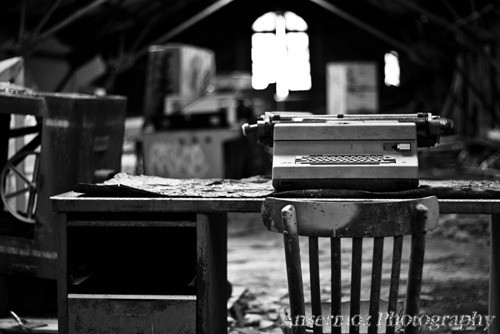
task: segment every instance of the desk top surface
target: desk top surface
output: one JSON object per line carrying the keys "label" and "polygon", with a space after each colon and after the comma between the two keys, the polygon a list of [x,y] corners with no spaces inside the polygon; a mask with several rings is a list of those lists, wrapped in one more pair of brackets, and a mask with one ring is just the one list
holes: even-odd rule
{"label": "desk top surface", "polygon": [[394,199],[437,196],[439,200],[441,213],[481,214],[500,214],[500,181],[445,180],[441,181],[422,180],[418,189],[394,192],[378,193],[354,190],[324,189],[280,192],[275,192],[269,179],[260,177],[237,180],[219,179],[189,179],[185,180],[161,178],[152,176],[133,176],[125,174],[120,174],[102,184],[78,184],[74,191],[51,197],[52,209],[59,212],[192,212],[205,213],[228,212],[259,212],[265,197],[324,198],[335,200],[347,200]]}

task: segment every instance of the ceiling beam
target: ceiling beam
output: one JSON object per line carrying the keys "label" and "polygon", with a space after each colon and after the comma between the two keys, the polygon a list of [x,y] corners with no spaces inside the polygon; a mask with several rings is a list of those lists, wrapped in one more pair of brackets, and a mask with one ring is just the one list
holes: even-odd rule
{"label": "ceiling beam", "polygon": [[489,53],[484,49],[484,46],[478,38],[471,37],[467,34],[461,30],[461,28],[457,25],[449,22],[426,9],[416,4],[412,1],[404,0],[392,0],[400,5],[417,12],[426,16],[437,24],[446,29],[455,33],[455,35],[461,38],[457,38],[457,42],[464,44],[474,50],[475,50],[484,57],[490,64],[495,71],[499,74],[500,72],[500,63]]}
{"label": "ceiling beam", "polygon": [[54,12],[60,4],[62,0],[54,0],[52,4],[49,8],[32,33],[32,38],[36,38],[39,34],[42,29],[50,18]]}
{"label": "ceiling beam", "polygon": [[[208,17],[235,0],[219,0],[214,3],[185,21],[184,22],[142,48],[136,51],[134,50],[144,37],[140,35],[138,38],[139,42],[134,43],[131,49],[127,52],[119,56],[118,59],[111,60],[108,64],[110,75],[107,86],[111,86],[116,76],[134,65],[137,60],[148,53],[149,47],[151,45],[163,44],[207,17]],[[146,28],[150,30],[150,27]]]}
{"label": "ceiling beam", "polygon": [[389,44],[395,47],[400,51],[406,53],[412,61],[419,65],[423,66],[427,66],[426,62],[419,58],[416,54],[415,50],[375,27],[359,19],[336,6],[325,0],[309,0],[330,12],[335,15],[349,22],[368,33]]}
{"label": "ceiling beam", "polygon": [[[156,45],[165,43],[197,23],[216,12],[235,0],[219,0],[206,8],[199,13],[193,16],[150,43],[150,45]],[[136,53],[136,58],[138,58],[146,54],[147,54],[149,47],[145,47]]]}
{"label": "ceiling beam", "polygon": [[41,33],[39,37],[36,41],[36,43],[40,44],[51,37],[63,28],[72,23],[81,17],[95,9],[109,0],[96,0],[88,5],[76,11],[71,15],[57,24],[50,28],[46,31]]}

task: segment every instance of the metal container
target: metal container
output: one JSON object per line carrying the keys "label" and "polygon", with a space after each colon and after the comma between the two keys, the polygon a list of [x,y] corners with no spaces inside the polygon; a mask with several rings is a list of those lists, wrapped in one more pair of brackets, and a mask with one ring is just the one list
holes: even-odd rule
{"label": "metal container", "polygon": [[[110,96],[104,97],[78,94],[54,93],[36,93],[36,97],[10,96],[1,96],[0,105],[8,105],[10,108],[2,108],[2,122],[10,123],[11,116],[15,114],[30,114],[36,116],[41,128],[41,145],[36,148],[30,147],[31,152],[37,152],[39,167],[33,170],[36,199],[34,217],[31,224],[16,219],[15,215],[4,210],[0,216],[0,279],[15,282],[15,278],[20,276],[53,280],[57,278],[56,226],[58,219],[56,214],[51,211],[49,197],[72,189],[76,183],[99,181],[95,177],[120,172],[126,108],[126,98],[118,96]],[[13,134],[12,129],[0,135],[1,145]],[[7,161],[7,152],[3,149],[0,161]],[[15,297],[16,291],[10,291],[11,298]],[[38,103],[25,104],[32,100]],[[0,293],[7,293],[1,289]]]}

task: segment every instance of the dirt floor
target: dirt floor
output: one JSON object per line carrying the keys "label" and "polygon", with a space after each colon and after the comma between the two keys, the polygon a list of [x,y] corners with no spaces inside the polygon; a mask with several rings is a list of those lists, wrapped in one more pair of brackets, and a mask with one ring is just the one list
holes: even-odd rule
{"label": "dirt floor", "polygon": [[[434,318],[434,327],[430,321],[424,328],[423,333],[449,333],[453,330],[468,333],[484,333],[485,317],[488,313],[489,239],[488,225],[489,217],[481,215],[442,215],[438,228],[428,235],[427,242],[421,302],[421,313]],[[240,312],[232,312],[230,318],[230,334],[280,333],[278,314],[280,309],[288,302],[285,261],[282,246],[282,235],[266,231],[261,223],[259,214],[231,214],[229,224],[228,257],[228,277],[233,286],[233,302],[238,295],[243,295],[239,304],[244,309]],[[328,301],[330,276],[328,264],[329,242],[320,240],[320,258],[322,291],[323,301]],[[369,259],[371,254],[370,246],[367,242],[363,257],[362,297],[368,297],[371,270]],[[350,274],[349,259],[347,255],[342,261],[343,299],[348,299],[348,281]],[[390,239],[385,242],[383,278],[388,279],[390,269],[385,266],[386,260],[390,261],[391,250]],[[477,325],[479,321],[478,315],[483,315],[482,326],[464,326],[475,311]],[[349,241],[342,245],[342,252],[347,254],[350,248]],[[460,320],[452,317],[464,315],[463,324],[460,328]],[[407,270],[407,263],[403,263],[402,274]],[[304,283],[308,286],[308,276],[304,275]],[[305,239],[302,249],[307,250],[307,243]],[[307,268],[307,257],[301,261]],[[409,252],[406,240],[404,252]],[[382,288],[382,298],[388,290]],[[425,324],[428,318],[422,318]]]}
{"label": "dirt floor", "polygon": [[[428,234],[421,301],[421,314],[440,317],[460,315],[487,315],[489,262],[489,217],[482,215],[442,215],[438,229]],[[231,309],[228,320],[230,334],[281,333],[279,315],[280,309],[288,303],[288,293],[282,235],[267,231],[261,222],[260,214],[230,214],[228,233],[228,278],[232,285],[233,296],[227,305],[231,306],[237,301],[236,306]],[[320,240],[320,256],[322,295],[324,301],[328,301],[330,292],[329,253],[329,240]],[[348,284],[350,273],[349,242],[343,242],[342,247],[343,258],[342,262],[343,300],[347,300],[349,295]],[[369,260],[371,256],[370,244],[366,241],[363,256],[362,298],[367,298],[371,271]],[[422,333],[452,333],[453,319],[447,319],[446,324],[431,328],[427,326]],[[391,260],[391,241],[386,239],[382,281],[388,281],[389,269],[385,264]],[[456,328],[456,333],[485,333],[484,326]],[[408,244],[405,239],[404,255],[408,253]],[[307,251],[307,239],[300,247]],[[408,263],[403,263],[402,273],[406,272]],[[301,261],[307,270],[307,257]],[[308,285],[308,275],[304,275],[304,284]],[[382,290],[382,298],[387,295],[387,288]],[[14,326],[13,319],[4,328]],[[403,276],[401,286],[405,285]]]}

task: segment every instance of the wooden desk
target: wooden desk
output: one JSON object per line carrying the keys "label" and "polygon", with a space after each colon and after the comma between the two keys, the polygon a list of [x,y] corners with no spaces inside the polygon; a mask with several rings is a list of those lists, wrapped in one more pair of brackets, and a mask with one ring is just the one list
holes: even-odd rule
{"label": "wooden desk", "polygon": [[[79,193],[71,192],[52,197],[53,210],[62,213],[58,233],[58,250],[59,278],[58,282],[59,304],[59,323],[61,333],[66,333],[68,316],[67,259],[67,226],[75,223],[79,216],[88,214],[97,215],[104,213],[124,214],[133,217],[137,213],[159,214],[167,216],[178,213],[196,213],[197,249],[198,255],[197,259],[198,271],[196,299],[196,323],[197,333],[223,333],[226,329],[226,312],[225,285],[227,274],[227,212],[259,212],[264,198],[261,192],[248,192],[243,183],[240,191],[233,189],[228,193],[211,194],[204,197],[179,197],[180,192],[171,197],[167,196],[168,191],[161,187],[152,192],[150,197],[89,197]],[[477,198],[482,194],[482,189],[473,190],[474,186],[463,191],[471,198],[439,198],[440,213],[447,214],[453,213],[462,214],[491,214],[491,260],[489,310],[490,315],[500,315],[500,265],[499,261],[500,253],[500,199],[494,192],[483,193],[487,198]],[[96,225],[115,224],[133,225],[145,223],[132,219],[111,222],[100,220]],[[494,321],[489,333],[499,333],[500,329],[498,321]],[[117,188],[118,192],[130,190],[128,184],[123,190],[123,183],[109,185]],[[262,190],[268,189],[269,196],[273,191],[269,184],[262,184]],[[135,184],[138,189],[148,187]],[[107,195],[109,189],[102,189]],[[206,180],[206,185],[211,186],[210,182]],[[455,192],[455,185],[451,184]],[[163,197],[152,197],[157,195]],[[146,194],[141,192],[141,196]]]}

